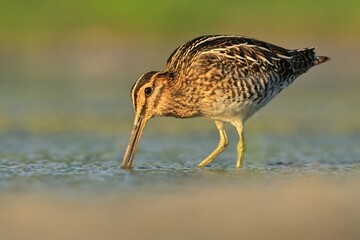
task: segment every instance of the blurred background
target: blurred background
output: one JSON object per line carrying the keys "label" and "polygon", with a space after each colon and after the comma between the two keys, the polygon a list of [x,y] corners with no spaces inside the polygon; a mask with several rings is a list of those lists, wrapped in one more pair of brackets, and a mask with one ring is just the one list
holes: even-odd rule
{"label": "blurred background", "polygon": [[[237,239],[241,236],[246,239],[359,239],[360,206],[359,178],[360,166],[360,75],[359,71],[360,47],[360,2],[354,0],[332,1],[287,1],[279,0],[261,1],[209,0],[203,1],[181,0],[174,1],[80,0],[75,1],[35,0],[0,0],[0,239],[182,239],[192,236],[196,239]],[[134,116],[129,92],[136,79],[147,71],[164,69],[167,59],[175,48],[192,38],[207,34],[233,34],[253,37],[291,49],[316,46],[318,54],[331,57],[331,61],[314,68],[299,78],[268,105],[246,123],[246,135],[248,147],[244,168],[240,171],[234,170],[237,136],[233,128],[229,127],[230,147],[209,167],[201,170],[194,167],[217,145],[218,135],[212,122],[201,119],[180,120],[169,118],[152,119],[146,129],[136,157],[134,170],[129,173],[118,168],[130,134]]]}
{"label": "blurred background", "polygon": [[[359,128],[358,91],[360,83],[357,62],[359,58],[360,25],[359,2],[350,0],[340,1],[299,1],[295,2],[281,1],[192,1],[188,0],[170,1],[95,1],[63,1],[41,0],[32,1],[20,0],[15,1],[3,0],[0,4],[2,11],[0,18],[0,131],[52,132],[63,131],[97,132],[117,134],[130,127],[133,115],[129,92],[136,79],[146,71],[164,69],[167,58],[178,45],[198,36],[209,34],[235,34],[254,37],[288,48],[298,48],[316,46],[319,54],[330,56],[333,61],[313,69],[301,78],[268,108],[262,111],[265,116],[260,119],[256,118],[249,128],[266,127],[279,132],[285,125],[289,128],[301,123],[313,131],[350,131],[354,124]],[[190,124],[199,127],[205,126],[196,120],[190,123],[177,121],[175,125]],[[160,126],[166,127],[165,132],[177,127],[172,124],[165,124],[160,120]],[[282,124],[266,124],[272,117],[275,122],[279,120]],[[284,118],[278,118],[274,111],[285,114]],[[314,125],[312,121],[317,121],[322,123]]]}

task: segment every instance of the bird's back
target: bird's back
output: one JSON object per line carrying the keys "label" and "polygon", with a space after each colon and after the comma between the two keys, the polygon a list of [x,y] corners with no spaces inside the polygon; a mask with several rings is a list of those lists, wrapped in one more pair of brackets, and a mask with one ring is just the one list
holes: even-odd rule
{"label": "bird's back", "polygon": [[[224,99],[224,109],[229,105],[234,105],[234,108],[240,108],[245,105],[249,108],[248,115],[251,115],[268,102],[283,89],[295,80],[295,78],[304,73],[313,66],[319,64],[328,60],[328,58],[316,56],[313,48],[309,48],[290,50],[262,41],[245,37],[225,35],[216,35],[212,36],[205,36],[194,39],[184,44],[175,50],[168,59],[166,68],[168,72],[172,72],[183,84],[189,88],[187,91],[195,91],[193,94],[197,94],[196,89],[203,87],[207,87],[208,95],[204,94],[202,95],[207,98],[205,102],[215,101],[219,104],[219,100]],[[196,88],[191,86],[196,84]]]}
{"label": "bird's back", "polygon": [[235,59],[239,68],[247,66],[249,71],[267,70],[280,72],[278,74],[285,75],[300,74],[306,71],[313,66],[329,60],[327,57],[317,57],[314,51],[315,48],[306,48],[290,50],[266,42],[251,38],[232,35],[210,35],[196,38],[187,42],[176,49],[168,58],[166,67],[167,71],[175,73],[182,71],[191,66],[198,56],[211,53],[216,54],[219,59],[226,60],[230,63]]}

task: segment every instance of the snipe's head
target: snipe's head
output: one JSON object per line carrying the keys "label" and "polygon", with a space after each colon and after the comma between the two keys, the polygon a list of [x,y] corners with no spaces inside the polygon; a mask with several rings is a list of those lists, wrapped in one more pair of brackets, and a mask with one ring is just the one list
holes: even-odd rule
{"label": "snipe's head", "polygon": [[133,127],[130,138],[122,163],[122,169],[130,169],[132,165],[137,148],[144,128],[148,120],[155,116],[162,115],[162,110],[164,107],[164,100],[166,97],[166,91],[164,91],[168,84],[169,74],[162,72],[155,71],[151,71],[146,73],[139,78],[135,83],[132,88],[131,93],[131,97],[133,105],[135,112],[135,118]]}

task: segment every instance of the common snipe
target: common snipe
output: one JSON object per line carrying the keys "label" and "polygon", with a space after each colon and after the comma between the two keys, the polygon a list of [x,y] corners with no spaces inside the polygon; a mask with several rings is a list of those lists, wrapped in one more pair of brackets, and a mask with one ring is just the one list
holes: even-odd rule
{"label": "common snipe", "polygon": [[238,153],[236,167],[241,167],[243,162],[246,147],[243,133],[245,121],[296,79],[300,75],[304,73],[313,66],[326,62],[330,58],[323,56],[316,56],[313,48],[308,48],[289,50],[269,43],[246,37],[223,35],[212,35],[199,37],[184,44],[175,50],[167,61],[166,69],[162,71],[152,71],[144,74],[134,84],[131,91],[131,96],[136,115],[129,143],[122,162],[122,168],[127,169],[131,168],[136,151],[144,128],[148,120],[156,116],[169,116],[179,118],[185,118],[202,117],[214,120],[220,135],[220,140],[216,149],[197,166],[203,167],[210,163],[216,156],[225,150],[228,144],[228,139],[223,126],[224,122],[228,122],[235,126],[239,135],[239,141],[237,147]]}

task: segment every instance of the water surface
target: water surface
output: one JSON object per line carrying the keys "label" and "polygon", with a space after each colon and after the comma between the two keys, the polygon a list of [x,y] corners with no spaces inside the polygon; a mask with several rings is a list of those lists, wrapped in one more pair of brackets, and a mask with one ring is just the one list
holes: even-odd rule
{"label": "water surface", "polygon": [[190,187],[196,185],[210,185],[216,183],[243,184],[251,179],[291,178],[311,176],[321,176],[344,177],[359,176],[360,168],[360,160],[359,135],[285,135],[255,134],[247,136],[248,144],[248,149],[242,170],[235,169],[237,137],[230,137],[231,143],[226,151],[215,159],[210,165],[202,169],[195,167],[216,145],[217,137],[215,131],[214,134],[207,134],[164,136],[155,137],[151,134],[144,135],[131,172],[120,169],[120,161],[128,140],[125,136],[121,137],[96,134],[52,134],[34,135],[23,133],[2,134],[0,146],[0,189],[8,191],[50,191],[63,192],[75,194],[80,192],[89,193],[108,192],[120,194],[141,191],[147,192],[158,191],[166,191]]}

